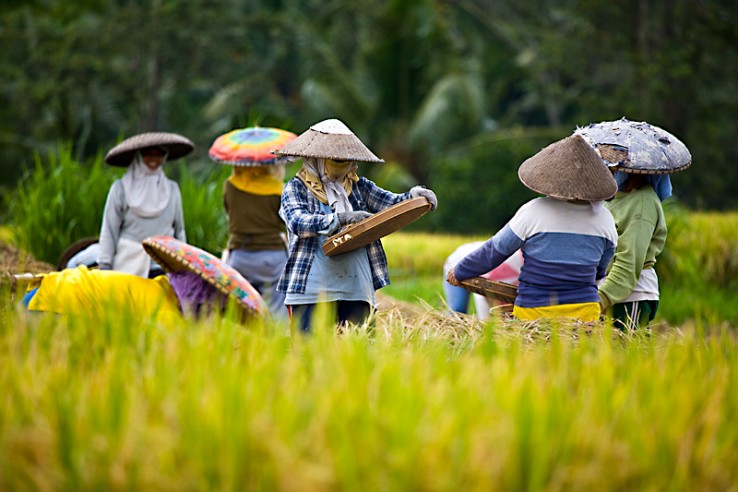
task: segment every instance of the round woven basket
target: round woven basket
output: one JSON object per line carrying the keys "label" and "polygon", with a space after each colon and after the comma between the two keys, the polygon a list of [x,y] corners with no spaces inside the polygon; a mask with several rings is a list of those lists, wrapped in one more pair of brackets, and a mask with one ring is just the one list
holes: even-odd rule
{"label": "round woven basket", "polygon": [[337,233],[327,238],[323,243],[322,250],[326,256],[333,256],[357,249],[377,240],[406,226],[423,216],[431,209],[431,203],[424,197],[411,198],[384,209],[357,223],[349,225]]}

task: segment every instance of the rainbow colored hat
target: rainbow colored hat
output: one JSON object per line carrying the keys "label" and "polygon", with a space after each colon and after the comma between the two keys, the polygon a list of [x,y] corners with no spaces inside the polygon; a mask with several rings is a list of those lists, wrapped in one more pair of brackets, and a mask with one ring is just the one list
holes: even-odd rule
{"label": "rainbow colored hat", "polygon": [[289,156],[275,156],[272,151],[281,149],[287,144],[295,139],[297,135],[291,132],[277,128],[259,127],[250,127],[242,129],[237,129],[220,136],[215,140],[209,150],[209,157],[215,162],[237,166],[251,167],[285,163],[295,159]]}
{"label": "rainbow colored hat", "polygon": [[259,315],[268,313],[268,308],[257,290],[236,270],[210,253],[169,236],[154,236],[144,240],[142,244],[147,253],[167,272],[174,272],[184,270],[192,271],[214,286],[223,294],[233,297],[243,309],[250,313]]}

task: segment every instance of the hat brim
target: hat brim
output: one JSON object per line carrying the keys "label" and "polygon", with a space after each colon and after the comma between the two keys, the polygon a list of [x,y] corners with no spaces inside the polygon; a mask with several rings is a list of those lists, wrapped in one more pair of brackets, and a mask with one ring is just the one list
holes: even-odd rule
{"label": "hat brim", "polygon": [[344,134],[324,133],[311,128],[306,131],[281,149],[271,152],[276,155],[302,157],[321,158],[342,161],[348,161],[381,163],[385,161],[379,158],[373,153],[353,134]]}
{"label": "hat brim", "polygon": [[163,147],[167,152],[167,161],[172,161],[190,154],[194,150],[195,146],[190,140],[183,136],[175,133],[161,132],[153,132],[135,135],[124,140],[109,151],[105,157],[105,162],[113,166],[126,167],[131,163],[136,153],[141,150],[152,147]]}
{"label": "hat brim", "polygon": [[263,314],[269,311],[259,292],[236,270],[211,254],[201,249],[168,236],[153,236],[142,241],[142,245],[151,258],[167,272],[173,272],[187,270],[195,273],[203,279],[214,286],[222,293],[235,299],[240,307],[251,314]]}

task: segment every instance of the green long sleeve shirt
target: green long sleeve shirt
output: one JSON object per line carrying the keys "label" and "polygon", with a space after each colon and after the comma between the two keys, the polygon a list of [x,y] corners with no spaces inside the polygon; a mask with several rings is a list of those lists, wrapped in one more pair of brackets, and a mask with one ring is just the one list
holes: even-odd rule
{"label": "green long sleeve shirt", "polygon": [[667,229],[661,203],[654,189],[650,185],[627,193],[618,192],[606,205],[614,217],[618,234],[618,242],[615,255],[604,281],[599,287],[600,301],[603,308],[621,302],[628,296],[636,285],[642,270],[654,267],[657,257],[663,249],[667,235]]}

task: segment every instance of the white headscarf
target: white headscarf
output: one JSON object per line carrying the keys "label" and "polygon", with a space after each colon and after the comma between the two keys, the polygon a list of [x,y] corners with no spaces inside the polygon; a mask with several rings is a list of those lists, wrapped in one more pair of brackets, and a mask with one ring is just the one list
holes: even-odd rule
{"label": "white headscarf", "polygon": [[154,171],[150,170],[146,165],[140,152],[137,152],[127,171],[121,180],[123,186],[126,203],[133,213],[141,217],[147,218],[159,216],[166,207],[169,201],[171,190],[170,184],[163,172],[163,165]]}
{"label": "white headscarf", "polygon": [[[337,180],[331,179],[326,172],[325,163],[325,159],[306,157],[303,161],[303,165],[308,171],[316,176],[320,179],[327,197],[328,203],[335,212],[341,212],[352,211],[353,209],[343,184],[344,178]],[[352,163],[347,170],[347,176],[357,169],[356,163]]]}

